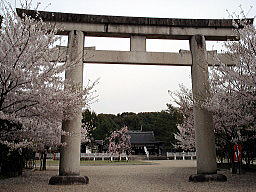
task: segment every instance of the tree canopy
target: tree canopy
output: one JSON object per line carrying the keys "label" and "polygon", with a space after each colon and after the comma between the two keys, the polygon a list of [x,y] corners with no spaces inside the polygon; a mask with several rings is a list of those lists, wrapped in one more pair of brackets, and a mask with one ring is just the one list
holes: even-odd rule
{"label": "tree canopy", "polygon": [[177,125],[179,122],[180,124],[182,120],[182,116],[177,109],[172,106],[168,104],[168,108],[166,111],[156,112],[143,112],[139,113],[127,112],[115,115],[111,114],[96,114],[86,109],[83,113],[83,121],[92,122],[90,123],[93,128],[91,131],[91,138],[95,140],[96,139],[100,139],[104,140],[109,137],[112,132],[120,129],[123,127],[128,127],[129,130],[134,130],[153,131],[155,135],[156,140],[164,142],[166,147],[171,148],[175,142],[174,134],[178,132]]}

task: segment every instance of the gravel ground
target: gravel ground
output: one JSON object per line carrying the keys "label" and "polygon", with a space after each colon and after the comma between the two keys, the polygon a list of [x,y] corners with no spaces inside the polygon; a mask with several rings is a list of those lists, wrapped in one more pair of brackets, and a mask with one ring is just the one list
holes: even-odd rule
{"label": "gravel ground", "polygon": [[107,191],[116,192],[180,192],[178,191],[187,192],[192,192],[196,191],[201,192],[256,192],[256,174],[249,173],[238,175],[233,175],[228,172],[218,172],[225,174],[228,178],[228,182],[214,182],[196,183],[188,182],[188,177],[196,172],[196,162],[188,160],[185,161],[164,160],[160,161],[152,161],[156,164],[150,165],[128,165],[120,166],[116,165],[94,166],[85,166],[81,167],[81,175],[85,175],[89,177],[90,181],[88,185],[50,186],[48,183],[50,177],[58,174],[58,167],[51,167],[46,171],[30,171],[25,173],[22,177],[0,180],[0,192],[109,192]]}

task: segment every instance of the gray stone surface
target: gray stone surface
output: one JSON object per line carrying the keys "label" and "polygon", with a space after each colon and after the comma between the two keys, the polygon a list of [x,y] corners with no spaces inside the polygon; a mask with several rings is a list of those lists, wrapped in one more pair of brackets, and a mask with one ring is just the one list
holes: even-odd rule
{"label": "gray stone surface", "polygon": [[[31,10],[21,9],[17,8],[16,10],[19,16],[22,16],[22,13],[36,17],[40,16],[44,21],[65,22],[85,23],[104,24],[116,24],[137,25],[160,26],[195,27],[209,27],[216,28],[214,27],[227,28],[235,28],[235,23],[242,27],[242,25],[239,25],[239,20],[227,19],[189,19],[167,18],[160,18],[138,17],[112,16],[102,15],[75,14],[71,13],[53,12],[39,11],[39,16],[37,11]],[[249,22],[253,23],[253,19],[250,19]]]}
{"label": "gray stone surface", "polygon": [[[145,47],[142,51],[118,51],[102,50],[84,49],[84,57],[83,62],[93,64],[101,63],[112,64],[120,64],[141,65],[147,65],[182,66],[191,66],[192,62],[191,51],[180,51],[179,53],[169,52],[144,52]],[[236,65],[238,63],[238,59],[236,55],[232,55],[225,53],[218,53],[218,55],[216,51],[207,51],[207,62],[209,66],[213,66],[213,65],[217,66],[220,62],[230,66]],[[51,61],[55,62],[57,61],[62,62],[66,62],[66,57],[67,47],[57,47],[53,49]]]}
{"label": "gray stone surface", "polygon": [[[242,27],[237,20],[229,19],[186,19],[164,18],[131,17],[114,16],[96,15],[78,14],[51,12],[39,11],[39,15],[43,20],[61,29],[62,30],[57,33],[63,35],[68,35],[71,30],[79,30],[85,32],[87,36],[117,37],[124,37],[129,38],[132,36],[143,36],[149,39],[180,39],[189,40],[193,35],[200,34],[204,35],[207,40],[216,40],[220,41],[233,40],[238,40],[240,35],[234,30],[237,26]],[[23,12],[24,13],[35,18],[38,16],[38,12],[32,10],[16,9],[18,15],[22,17]],[[253,24],[253,19],[248,19],[249,23]]]}
{"label": "gray stone surface", "polygon": [[144,51],[145,53],[146,49],[146,37],[144,36],[131,36],[130,41],[130,51]]}
{"label": "gray stone surface", "polygon": [[213,124],[212,114],[201,106],[206,99],[210,96],[209,92],[208,71],[205,38],[201,35],[196,35],[191,38],[190,42],[190,46],[192,57],[192,88],[194,103],[193,109],[194,119],[194,123],[196,143],[197,159],[197,174],[213,174],[217,173],[216,154]]}
{"label": "gray stone surface", "polygon": [[[62,135],[61,140],[62,143],[66,143],[66,145],[62,146],[61,150],[60,159],[60,166],[59,175],[62,176],[75,175],[79,175],[80,163],[80,154],[81,132],[81,124],[82,114],[80,111],[76,116],[69,120],[62,121],[62,129],[66,132],[68,132],[68,135]],[[71,31],[69,36],[68,43],[68,52],[67,66],[69,66],[68,70],[65,71],[65,80],[70,81],[76,86],[80,86],[82,89],[83,79],[83,54],[84,40],[84,36],[83,32],[79,31]]]}

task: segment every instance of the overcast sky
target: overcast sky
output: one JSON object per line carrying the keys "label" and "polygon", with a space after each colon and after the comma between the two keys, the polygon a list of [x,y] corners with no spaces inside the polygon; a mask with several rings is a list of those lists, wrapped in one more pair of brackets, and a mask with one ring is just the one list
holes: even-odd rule
{"label": "overcast sky", "polygon": [[[84,70],[85,84],[88,80],[93,81],[100,77],[99,83],[95,88],[99,100],[91,105],[91,109],[98,113],[109,113],[136,112],[160,111],[166,109],[166,103],[170,103],[170,97],[167,90],[173,91],[178,90],[179,84],[183,84],[191,88],[191,82],[190,67],[177,67],[171,66],[167,67],[159,66],[117,65],[95,64],[85,64]],[[104,15],[127,16],[153,17],[174,18],[195,18],[216,19],[230,18],[226,10],[237,13],[241,11],[239,7],[241,4],[246,13],[250,10],[246,17],[254,17],[256,14],[256,0],[41,0],[40,10],[50,11]],[[85,46],[96,46],[96,50],[129,50],[129,39],[103,38],[85,37]],[[189,45],[188,41],[155,40],[147,40],[147,51],[153,51],[176,52],[180,49],[189,49]],[[207,50],[218,49],[219,52],[221,48],[220,43],[211,42],[207,42]],[[19,0],[16,0],[16,5],[19,5]],[[14,4],[15,0],[9,1]]]}

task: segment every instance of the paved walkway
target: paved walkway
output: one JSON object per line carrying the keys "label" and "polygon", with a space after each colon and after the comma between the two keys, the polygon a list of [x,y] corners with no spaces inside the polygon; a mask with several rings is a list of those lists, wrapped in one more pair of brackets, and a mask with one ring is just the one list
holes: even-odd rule
{"label": "paved walkway", "polygon": [[162,160],[164,161],[154,161],[155,165],[147,165],[103,166],[85,166],[81,167],[81,175],[85,175],[89,177],[90,181],[88,185],[56,186],[48,185],[49,178],[58,173],[57,167],[52,167],[45,171],[40,171],[28,172],[21,177],[13,178],[4,180],[0,180],[0,192],[109,192],[186,192],[192,192],[196,191],[205,192],[256,192],[256,174],[248,173],[240,175],[233,175],[227,172],[225,173],[228,178],[228,182],[216,182],[196,183],[188,182],[188,177],[196,172],[195,161],[185,160],[187,161]]}

